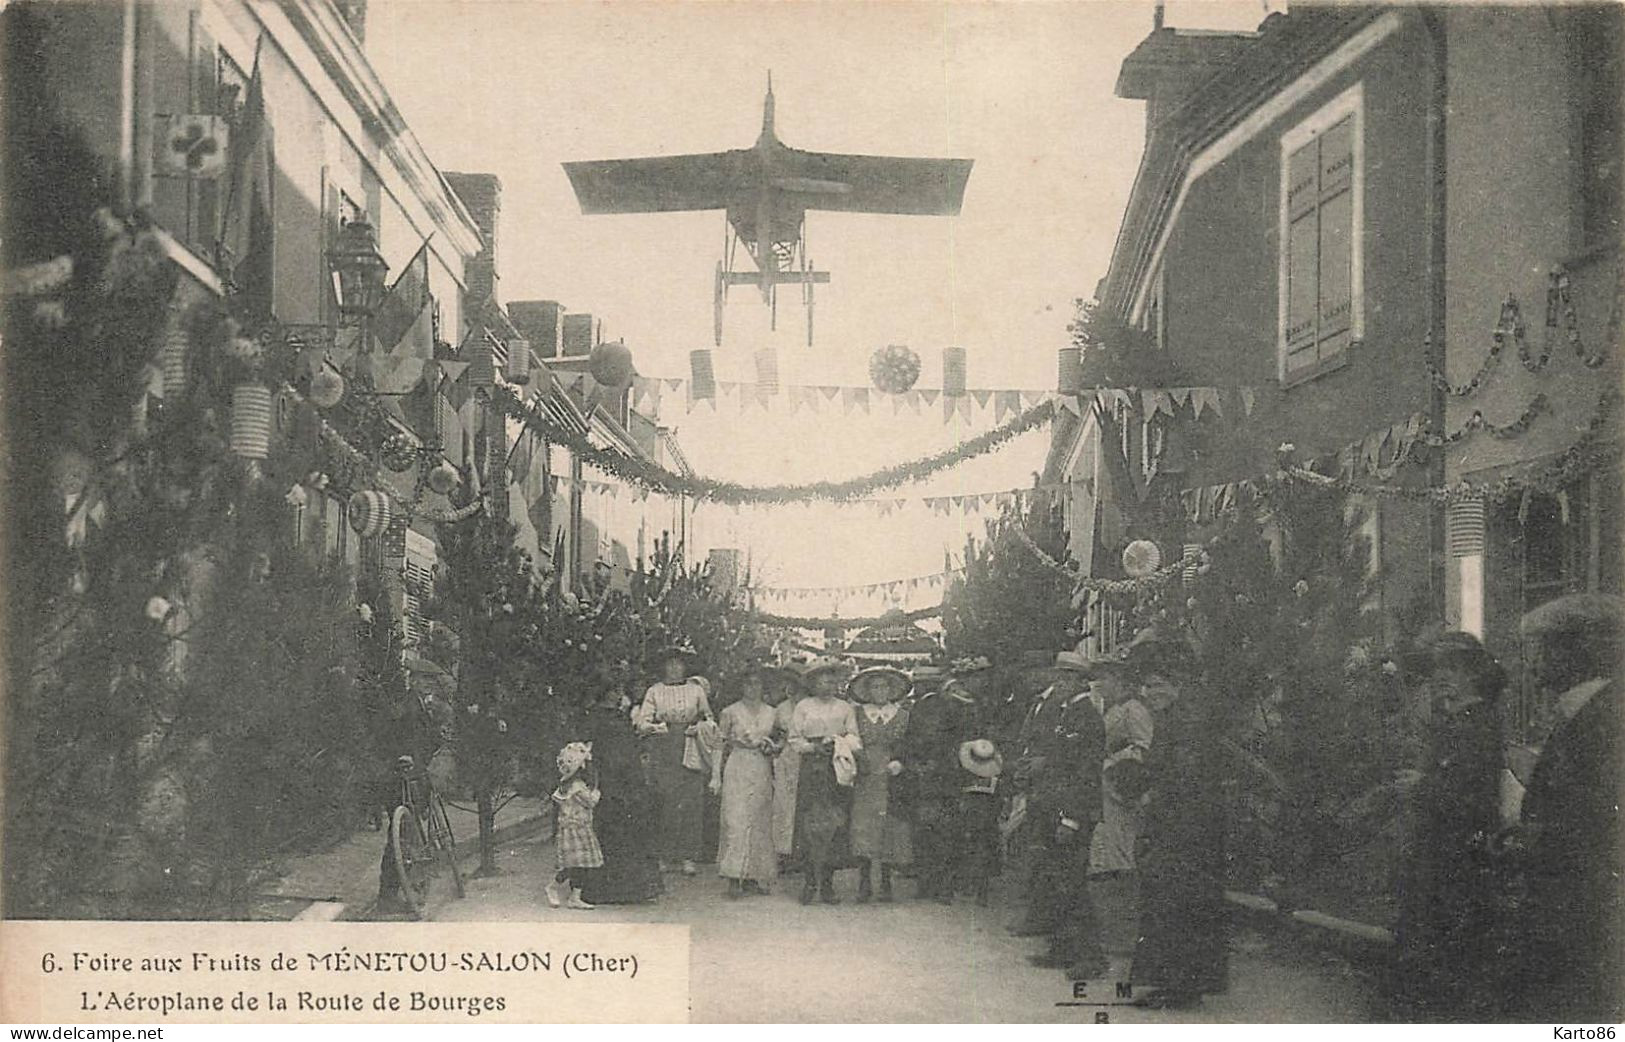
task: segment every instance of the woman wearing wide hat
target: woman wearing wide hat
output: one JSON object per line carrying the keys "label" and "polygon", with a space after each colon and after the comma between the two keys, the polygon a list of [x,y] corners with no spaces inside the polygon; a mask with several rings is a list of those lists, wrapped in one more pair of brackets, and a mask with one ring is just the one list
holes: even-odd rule
{"label": "woman wearing wide hat", "polygon": [[833,871],[846,855],[846,837],[852,792],[850,776],[843,785],[836,764],[850,765],[855,776],[855,753],[860,744],[854,706],[840,697],[849,668],[837,658],[814,659],[804,672],[812,692],[795,706],[787,745],[800,754],[794,845],[804,876],[801,903],[810,904],[816,892],[827,905],[839,903],[833,888]]}
{"label": "woman wearing wide hat", "polygon": [[1138,865],[1141,881],[1140,924],[1130,977],[1133,987],[1151,992],[1137,1000],[1151,1006],[1182,1008],[1199,1005],[1203,995],[1225,991],[1228,977],[1228,918],[1223,896],[1226,863],[1221,751],[1216,739],[1220,725],[1210,698],[1197,688],[1196,663],[1189,644],[1179,635],[1151,627],[1134,637],[1123,653],[1155,720],[1156,737],[1145,761],[1151,796],[1144,823],[1145,852]]}
{"label": "woman wearing wide hat", "polygon": [[714,720],[709,701],[708,684],[695,673],[696,653],[684,645],[665,648],[658,660],[662,679],[647,689],[639,711],[639,729],[649,743],[656,781],[664,796],[657,846],[663,870],[679,862],[685,875],[695,875],[703,836],[703,819],[708,771],[701,743],[704,739],[701,725]]}
{"label": "woman wearing wide hat", "polygon": [[881,665],[860,670],[847,685],[856,709],[858,731],[861,742],[851,816],[851,853],[862,862],[858,898],[863,903],[872,897],[872,872],[878,865],[880,880],[879,900],[886,902],[893,900],[892,871],[912,861],[910,830],[899,799],[894,798],[894,781],[902,772],[902,743],[910,713],[899,704],[912,685],[908,674],[894,667]]}
{"label": "woman wearing wide hat", "polygon": [[646,827],[648,793],[640,760],[641,746],[627,712],[629,669],[613,669],[603,675],[599,698],[585,711],[579,740],[591,745],[601,797],[595,811],[594,825],[604,860],[603,868],[589,876],[584,891],[584,900],[594,904],[636,903],[652,899],[659,894],[659,877],[650,851],[651,837]]}
{"label": "woman wearing wide hat", "polygon": [[723,710],[718,720],[722,747],[713,761],[711,791],[720,795],[719,874],[728,880],[728,895],[734,898],[746,893],[766,893],[777,874],[773,829],[773,763],[780,747],[775,737],[775,709],[764,700],[769,668],[752,665],[737,678],[741,697]]}

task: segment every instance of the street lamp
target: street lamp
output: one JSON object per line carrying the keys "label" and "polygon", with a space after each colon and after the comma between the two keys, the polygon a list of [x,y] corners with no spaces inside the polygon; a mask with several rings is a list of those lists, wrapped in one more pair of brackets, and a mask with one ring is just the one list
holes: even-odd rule
{"label": "street lamp", "polygon": [[379,306],[385,294],[388,265],[377,249],[373,227],[364,217],[342,223],[336,242],[328,256],[341,318],[349,323],[363,325]]}

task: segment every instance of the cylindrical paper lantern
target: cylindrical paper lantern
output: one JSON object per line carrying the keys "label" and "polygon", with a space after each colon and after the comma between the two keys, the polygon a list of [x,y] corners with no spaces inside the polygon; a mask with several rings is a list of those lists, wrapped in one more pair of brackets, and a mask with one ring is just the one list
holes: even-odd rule
{"label": "cylindrical paper lantern", "polygon": [[603,342],[593,348],[589,357],[589,370],[595,381],[604,386],[614,388],[624,387],[630,384],[635,373],[631,351],[624,342]]}
{"label": "cylindrical paper lantern", "polygon": [[966,393],[967,365],[965,349],[957,347],[943,348],[943,395],[954,397],[962,396]]}
{"label": "cylindrical paper lantern", "polygon": [[1141,539],[1130,542],[1123,551],[1122,563],[1125,574],[1135,578],[1143,578],[1154,574],[1161,565],[1160,548],[1153,542]]}
{"label": "cylindrical paper lantern", "polygon": [[531,346],[528,340],[517,339],[507,342],[507,359],[505,367],[505,378],[509,383],[519,385],[527,384],[530,378]]}
{"label": "cylindrical paper lantern", "polygon": [[177,401],[185,395],[188,385],[189,354],[190,338],[183,324],[178,320],[170,323],[160,356],[164,400],[171,402]]}
{"label": "cylindrical paper lantern", "polygon": [[716,390],[712,358],[712,352],[708,349],[691,350],[691,394],[694,399],[715,399]]}
{"label": "cylindrical paper lantern", "polygon": [[470,344],[470,352],[465,360],[469,362],[468,376],[471,388],[475,389],[492,387],[495,381],[494,358],[491,344],[483,339]]}
{"label": "cylindrical paper lantern", "polygon": [[391,504],[388,496],[378,491],[369,490],[354,493],[350,498],[348,505],[348,521],[353,531],[364,537],[375,537],[381,535],[388,527],[391,517]]}
{"label": "cylindrical paper lantern", "polygon": [[343,378],[337,373],[329,369],[323,368],[312,377],[310,389],[311,402],[320,408],[326,409],[337,405],[343,396],[345,388]]}
{"label": "cylindrical paper lantern", "polygon": [[770,347],[756,351],[754,357],[756,367],[758,391],[765,394],[777,394],[779,390],[779,372],[776,351]]}
{"label": "cylindrical paper lantern", "polygon": [[1074,346],[1059,349],[1058,388],[1061,393],[1068,394],[1079,393],[1082,389],[1083,378],[1082,371],[1082,348]]}
{"label": "cylindrical paper lantern", "polygon": [[1451,558],[1461,558],[1485,554],[1486,532],[1485,503],[1482,498],[1475,497],[1452,502],[1448,505],[1446,518],[1447,532],[1447,545]]}
{"label": "cylindrical paper lantern", "polygon": [[442,461],[430,470],[427,480],[429,487],[438,494],[443,495],[447,494],[459,483],[460,477],[459,472],[448,462]]}
{"label": "cylindrical paper lantern", "polygon": [[232,391],[230,448],[233,454],[243,459],[262,460],[268,458],[272,413],[272,394],[266,386],[251,383],[239,385]]}
{"label": "cylindrical paper lantern", "polygon": [[1182,578],[1183,584],[1188,585],[1195,581],[1200,563],[1200,558],[1203,551],[1201,544],[1185,544],[1183,548],[1182,563],[1183,561]]}

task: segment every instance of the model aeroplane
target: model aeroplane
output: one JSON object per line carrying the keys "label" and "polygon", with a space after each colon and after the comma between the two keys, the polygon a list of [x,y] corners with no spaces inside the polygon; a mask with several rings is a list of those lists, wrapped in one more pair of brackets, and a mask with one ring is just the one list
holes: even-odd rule
{"label": "model aeroplane", "polygon": [[[829,282],[830,273],[816,270],[807,255],[805,226],[807,210],[914,215],[958,215],[972,160],[887,157],[808,152],[788,147],[777,138],[774,125],[774,98],[770,75],[760,136],[752,148],[705,154],[563,163],[584,215],[726,210],[725,255],[717,264],[713,302],[715,341],[721,344],[723,311],[730,286],[756,284],[776,320],[776,290],[779,285],[800,284],[807,315],[808,344],[812,344],[814,285]],[[735,270],[738,245],[743,244],[756,271]]]}

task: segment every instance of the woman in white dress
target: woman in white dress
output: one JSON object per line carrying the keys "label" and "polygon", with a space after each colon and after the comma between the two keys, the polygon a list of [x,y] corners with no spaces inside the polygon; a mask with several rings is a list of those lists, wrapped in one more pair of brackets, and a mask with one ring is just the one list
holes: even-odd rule
{"label": "woman in white dress", "polygon": [[707,772],[699,746],[700,723],[714,719],[703,679],[691,675],[692,652],[674,647],[661,656],[662,681],[647,688],[639,716],[639,730],[648,742],[656,782],[663,800],[656,846],[663,872],[680,861],[684,875],[695,876],[702,837]]}
{"label": "woman in white dress", "polygon": [[738,897],[743,893],[766,893],[777,874],[773,832],[773,758],[779,747],[774,738],[775,710],[764,701],[765,671],[755,667],[741,678],[741,698],[720,713],[719,724],[723,747],[714,762],[711,790],[721,795],[719,874],[728,880],[728,897]]}

